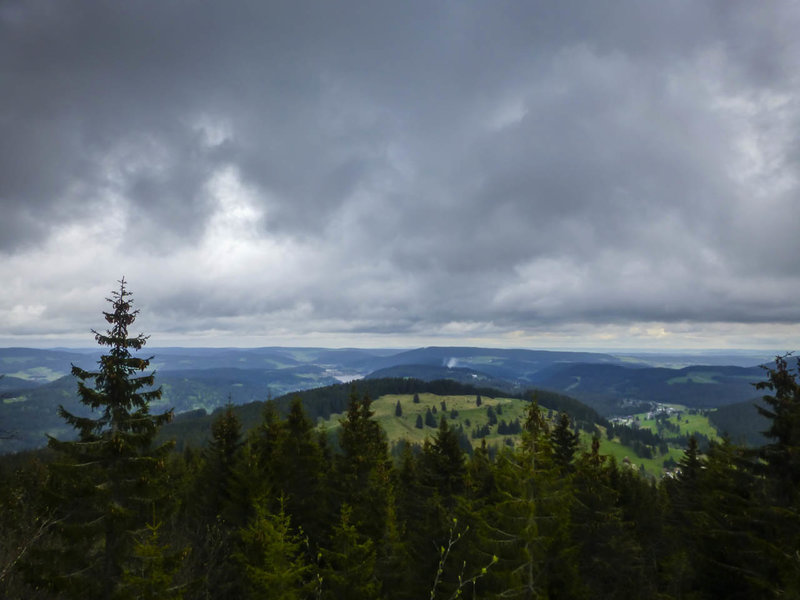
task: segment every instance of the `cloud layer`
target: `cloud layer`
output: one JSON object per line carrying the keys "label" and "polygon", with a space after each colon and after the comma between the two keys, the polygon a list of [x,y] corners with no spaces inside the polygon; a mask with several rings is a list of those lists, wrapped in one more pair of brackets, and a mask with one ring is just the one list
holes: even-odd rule
{"label": "cloud layer", "polygon": [[620,346],[796,345],[800,331],[799,151],[800,13],[795,5],[728,1],[703,3],[467,2],[80,2],[8,0],[0,8],[0,342],[79,340],[96,321],[108,290],[125,273],[142,308],[143,326],[159,338],[177,343],[234,344],[411,345],[441,341],[505,345]]}

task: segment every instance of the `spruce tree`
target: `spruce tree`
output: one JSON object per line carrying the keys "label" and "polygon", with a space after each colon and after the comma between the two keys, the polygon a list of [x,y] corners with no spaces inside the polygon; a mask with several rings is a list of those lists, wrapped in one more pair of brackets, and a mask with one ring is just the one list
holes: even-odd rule
{"label": "spruce tree", "polygon": [[571,423],[568,415],[562,412],[559,416],[556,426],[552,432],[550,437],[553,450],[553,457],[556,463],[563,471],[567,471],[571,470],[573,461],[579,442],[579,436],[577,432],[573,432],[570,428]]}
{"label": "spruce tree", "polygon": [[497,424],[498,420],[495,412],[492,406],[487,406],[487,412],[488,424],[490,427]]}
{"label": "spruce tree", "polygon": [[178,570],[183,556],[188,550],[180,552],[170,550],[168,545],[161,543],[161,537],[159,533],[160,524],[152,524],[147,526],[146,534],[134,545],[133,551],[134,559],[132,567],[126,567],[122,580],[123,588],[119,594],[121,598],[129,598],[139,600],[181,600],[184,596],[184,589],[174,582]]}
{"label": "spruce tree", "polygon": [[464,453],[461,448],[457,434],[449,426],[446,418],[442,416],[437,433],[432,443],[426,446],[423,452],[423,465],[426,482],[435,489],[450,509],[454,503],[453,497],[463,492],[465,483],[466,469]]}
{"label": "spruce tree", "polygon": [[351,523],[362,533],[379,540],[385,534],[388,512],[388,499],[391,495],[391,465],[385,433],[378,422],[374,420],[370,399],[366,394],[360,400],[354,388],[351,393],[346,417],[340,421],[339,442],[342,451],[335,463],[335,476],[339,494],[339,505],[346,504],[352,508]]}
{"label": "spruce tree", "polygon": [[270,598],[277,600],[299,600],[307,598],[316,585],[311,564],[307,561],[305,549],[306,543],[303,533],[294,529],[291,524],[291,518],[286,514],[282,498],[278,512],[274,514],[269,512],[262,502],[258,502],[255,507],[256,513],[252,520],[240,533],[241,542],[239,551],[234,554],[234,559],[241,565],[247,589],[247,597],[255,599]]}
{"label": "spruce tree", "polygon": [[321,553],[326,566],[321,572],[323,593],[323,598],[335,600],[346,598],[350,600],[374,600],[380,597],[380,583],[376,575],[376,563],[377,559],[374,541],[359,532],[351,522],[351,508],[345,504],[341,507],[339,523],[333,528],[331,548],[324,548]]}
{"label": "spruce tree", "polygon": [[505,448],[499,453],[495,469],[496,482],[499,501],[484,512],[484,548],[495,551],[500,560],[484,584],[505,597],[536,598],[580,598],[580,582],[569,538],[569,515],[574,499],[571,491],[565,484],[553,459],[549,428],[537,404],[532,402],[528,408],[520,444],[516,449]]}
{"label": "spruce tree", "polygon": [[285,510],[295,524],[313,539],[319,538],[330,517],[327,503],[329,499],[324,486],[328,468],[312,422],[308,416],[299,397],[295,397],[291,403],[284,427],[284,433],[276,447],[271,466],[272,483],[275,490],[279,491],[285,503]]}
{"label": "spruce tree", "polygon": [[192,497],[188,499],[189,514],[187,520],[192,523],[190,542],[191,548],[192,577],[196,579],[198,588],[205,598],[223,598],[241,595],[241,582],[236,573],[238,569],[231,557],[238,530],[245,524],[250,507],[246,505],[250,499],[246,488],[247,475],[242,472],[242,459],[241,424],[230,403],[212,422],[211,429],[212,436],[208,446],[203,452],[204,463],[193,487]]}
{"label": "spruce tree", "polygon": [[429,427],[437,427],[437,422],[432,412],[430,407],[426,410],[425,419],[425,425]]}
{"label": "spruce tree", "polygon": [[800,495],[800,387],[794,371],[788,368],[786,357],[778,356],[775,361],[775,368],[768,368],[768,381],[756,384],[756,388],[770,390],[771,394],[764,395],[762,399],[766,406],[755,405],[760,414],[770,420],[770,426],[763,434],[772,441],[761,448],[760,457],[766,464],[766,474],[772,486],[772,492],[778,504],[789,505],[797,503]]}
{"label": "spruce tree", "polygon": [[78,392],[81,403],[90,408],[97,416],[81,416],[59,406],[59,414],[78,431],[78,440],[62,441],[50,437],[49,446],[67,459],[54,464],[53,491],[60,514],[59,529],[65,545],[60,558],[52,564],[58,572],[51,583],[70,596],[84,598],[112,598],[118,589],[126,563],[133,555],[133,540],[145,527],[156,506],[167,496],[167,489],[159,482],[164,470],[164,457],[173,444],[167,443],[153,449],[152,442],[160,426],[172,418],[172,410],[156,415],[150,414],[149,404],[161,397],[161,388],[154,389],[154,374],[136,375],[148,369],[151,359],[138,358],[131,353],[144,347],[148,337],[141,334],[132,337],[128,331],[138,315],[123,278],[109,300],[111,311],[102,313],[111,327],[103,334],[93,330],[97,343],[111,349],[100,358],[98,371],[89,371],[73,366],[72,373],[78,380]]}

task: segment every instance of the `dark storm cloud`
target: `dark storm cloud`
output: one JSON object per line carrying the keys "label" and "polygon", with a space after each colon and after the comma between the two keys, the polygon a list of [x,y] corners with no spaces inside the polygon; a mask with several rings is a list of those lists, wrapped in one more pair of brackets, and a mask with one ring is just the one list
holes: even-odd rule
{"label": "dark storm cloud", "polygon": [[176,288],[153,299],[153,307],[172,307],[197,319],[243,319],[285,308],[305,325],[371,332],[432,330],[451,322],[488,323],[504,331],[566,321],[797,321],[800,314],[784,297],[800,292],[796,203],[798,195],[798,11],[794,5],[729,1],[652,3],[428,2],[8,2],[0,7],[0,252],[12,255],[32,251],[67,226],[119,209],[126,216],[121,242],[165,258],[200,245],[221,210],[214,188],[221,173],[233,172],[249,194],[257,237],[305,252],[283,285],[260,280],[214,290],[203,302],[197,300],[206,281],[150,272]]}

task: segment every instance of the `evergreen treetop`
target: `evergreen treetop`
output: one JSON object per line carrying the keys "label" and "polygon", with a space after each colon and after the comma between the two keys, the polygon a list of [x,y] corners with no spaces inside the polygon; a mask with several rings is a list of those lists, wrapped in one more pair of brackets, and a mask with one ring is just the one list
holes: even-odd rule
{"label": "evergreen treetop", "polygon": [[168,443],[152,449],[152,442],[160,426],[172,418],[172,410],[156,415],[149,414],[149,403],[161,397],[161,388],[153,389],[154,373],[135,376],[148,368],[150,360],[133,356],[132,351],[141,349],[149,338],[141,334],[131,337],[128,330],[138,316],[123,278],[109,299],[112,308],[103,314],[110,327],[104,334],[92,330],[98,344],[110,347],[109,352],[100,358],[98,371],[89,371],[73,366],[72,373],[78,380],[78,392],[81,403],[100,414],[95,417],[80,416],[59,406],[59,414],[79,433],[78,440],[62,441],[49,437],[49,446],[66,456],[66,460],[54,464],[51,492],[58,500],[63,514],[59,522],[59,530],[68,549],[52,567],[59,572],[50,582],[76,598],[109,598],[119,591],[126,562],[132,558],[133,539],[146,525],[148,517],[169,493],[160,480],[164,470],[164,457],[173,445]]}

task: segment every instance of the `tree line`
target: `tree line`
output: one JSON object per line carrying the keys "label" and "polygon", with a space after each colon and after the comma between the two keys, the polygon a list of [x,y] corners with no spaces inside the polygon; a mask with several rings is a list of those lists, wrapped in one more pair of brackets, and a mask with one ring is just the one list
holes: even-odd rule
{"label": "tree line", "polygon": [[274,598],[278,599],[621,598],[755,598],[800,596],[800,384],[784,358],[778,358],[762,384],[768,443],[755,451],[727,442],[711,443],[706,452],[690,437],[676,477],[655,482],[599,453],[599,437],[582,449],[571,418],[562,412],[550,422],[536,403],[530,403],[520,427],[521,443],[490,453],[485,444],[466,454],[443,409],[434,433],[420,449],[405,444],[393,459],[384,433],[372,416],[370,396],[351,387],[336,444],[316,428],[298,397],[282,412],[274,401],[265,403],[258,425],[245,431],[231,405],[215,417],[208,445],[178,452],[154,441],[157,430],[172,414],[149,414],[149,402],[159,395],[147,360],[132,356],[147,340],[127,333],[136,316],[123,280],[110,299],[109,331],[94,336],[109,349],[95,372],[75,370],[82,401],[95,410],[89,419],[61,411],[78,435],[74,441],[51,440],[48,453],[9,456],[0,461],[0,595],[11,598]]}

